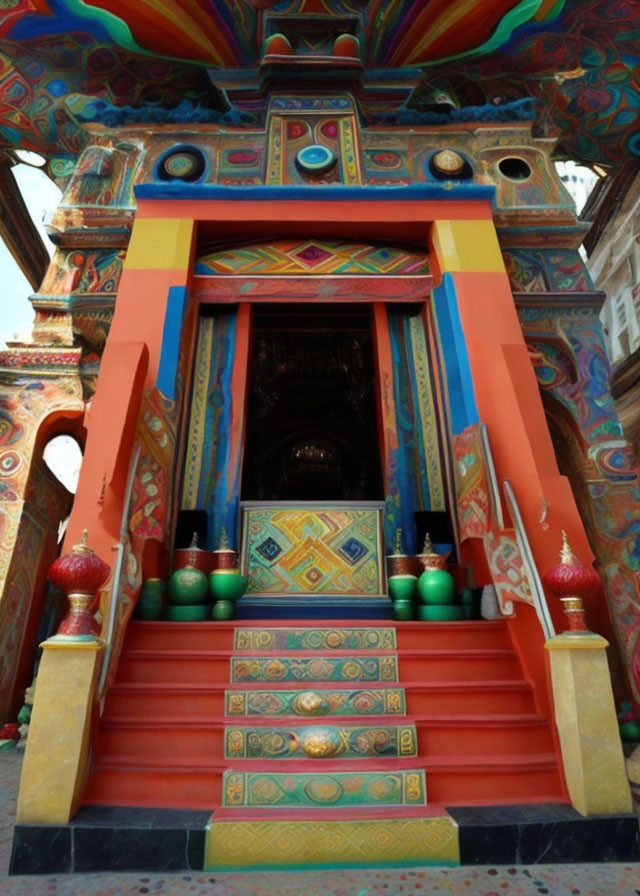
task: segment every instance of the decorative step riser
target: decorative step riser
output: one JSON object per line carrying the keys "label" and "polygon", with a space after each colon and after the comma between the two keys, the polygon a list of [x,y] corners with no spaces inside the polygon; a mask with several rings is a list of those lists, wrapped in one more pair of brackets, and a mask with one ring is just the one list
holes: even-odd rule
{"label": "decorative step riser", "polygon": [[405,692],[399,688],[366,690],[326,689],[311,691],[269,691],[265,690],[243,691],[227,691],[225,695],[225,713],[230,716],[249,716],[276,717],[282,715],[306,717],[319,717],[371,715],[396,715],[405,713]]}
{"label": "decorative step riser", "polygon": [[[533,713],[535,709],[532,693],[527,690],[506,690],[468,691],[462,682],[459,689],[428,692],[406,690],[406,709],[400,709],[399,714],[438,716],[495,714],[500,715]],[[175,690],[169,693],[111,691],[108,695],[105,708],[104,718],[109,719],[119,716],[142,719],[164,717],[177,717],[194,721],[203,721],[229,714],[229,706],[225,707],[223,691],[212,693],[183,693]],[[256,695],[250,712],[240,714],[268,718],[274,718],[282,714],[280,698],[286,691],[255,690],[242,692],[230,691],[229,694],[250,693]],[[381,707],[373,713],[377,715],[391,714],[395,706],[394,692],[402,692],[402,689],[384,689],[392,695],[386,699],[387,707],[386,713]],[[318,693],[336,693],[338,703],[342,700],[342,693],[380,693],[366,690],[353,692],[349,689],[329,690],[322,688]],[[348,713],[332,709],[329,715],[348,714],[355,716],[366,714],[356,710],[356,704],[352,701],[354,711]],[[262,698],[262,694],[276,694],[275,704],[269,697]],[[268,711],[260,713],[256,711],[261,707]],[[243,706],[248,704],[243,696]]]}
{"label": "decorative step riser", "polygon": [[223,806],[239,808],[332,808],[350,806],[407,806],[426,805],[426,790],[424,770],[414,770],[387,773],[383,772],[316,774],[297,773],[293,774],[228,772],[224,774],[223,793]]}
{"label": "decorative step riser", "polygon": [[297,628],[285,627],[281,628],[255,629],[244,628],[236,629],[234,637],[234,649],[240,651],[295,651],[352,650],[356,651],[369,650],[377,651],[386,650],[394,650],[397,646],[395,629],[389,628]]}
{"label": "decorative step riser", "polygon": [[305,728],[249,728],[239,727],[226,729],[225,746],[225,757],[231,759],[330,759],[343,758],[365,760],[373,758],[415,756],[417,752],[417,734],[414,726],[368,728],[345,726],[318,726]]}
{"label": "decorative step riser", "polygon": [[[412,622],[405,627],[399,626],[394,629],[398,649],[442,649],[461,650],[472,649],[482,644],[485,648],[508,649],[512,646],[507,628],[501,623],[457,623],[445,624]],[[234,627],[218,623],[204,623],[190,624],[186,623],[162,624],[132,622],[129,627],[126,646],[130,649],[142,649],[175,650],[178,643],[191,650],[232,650],[234,645]],[[376,630],[363,627],[363,630]],[[340,627],[336,626],[335,630],[340,631]]]}
{"label": "decorative step riser", "polygon": [[378,681],[384,682],[413,681],[435,681],[494,680],[498,678],[514,680],[522,676],[515,655],[480,657],[472,657],[461,655],[452,656],[394,657],[375,658],[351,657],[339,658],[327,656],[313,659],[285,657],[262,658],[258,657],[237,657],[232,660],[232,681],[240,683],[263,682],[271,683],[276,682],[351,681],[355,682]]}
{"label": "decorative step riser", "polygon": [[268,821],[214,821],[208,831],[205,852],[205,871],[214,871],[250,868],[254,870],[280,869],[284,866],[303,867],[327,867],[332,869],[343,866],[389,863],[402,866],[431,864],[458,865],[460,860],[458,828],[450,817],[436,818],[413,818],[306,821],[272,819]]}
{"label": "decorative step riser", "polygon": [[231,660],[231,681],[236,682],[271,682],[292,681],[303,682],[326,681],[373,681],[398,682],[398,664],[396,655],[376,657],[351,656],[343,657],[327,657],[236,657]]}
{"label": "decorative step riser", "polygon": [[[473,623],[424,623],[415,621],[405,625],[382,626],[394,632],[398,649],[448,649],[459,650],[472,649],[481,644],[486,648],[507,649],[512,646],[507,627],[502,623],[477,622]],[[130,649],[140,648],[173,650],[178,642],[188,649],[211,649],[232,650],[236,631],[253,630],[256,626],[235,627],[233,623],[145,623],[134,621],[128,626],[127,645]],[[274,621],[264,623],[271,628],[300,630],[323,629],[328,627],[310,623],[308,627],[298,626],[286,627]],[[355,629],[356,625],[334,626],[331,631]],[[356,627],[365,631],[376,631],[376,628],[364,625]]]}
{"label": "decorative step riser", "polygon": [[[420,724],[416,726],[418,754],[422,756],[443,756],[471,758],[479,754],[507,757],[512,754],[530,755],[553,750],[552,736],[546,725],[515,727],[468,727],[453,723],[447,726]],[[187,724],[170,728],[112,724],[107,722],[101,727],[96,750],[97,755],[165,756],[170,755],[181,756],[187,761],[194,759],[222,763],[225,755],[224,726],[190,728]],[[257,728],[253,725],[249,727],[235,727],[226,729],[241,732],[243,745],[227,753],[234,758],[300,759],[316,758],[304,752],[301,741],[303,733],[312,726]],[[361,759],[374,757],[415,755],[403,751],[396,754],[384,751],[385,744],[381,743],[380,750],[366,753],[335,752],[330,758],[348,758]],[[319,719],[312,730],[325,727]],[[283,743],[280,739],[286,734],[290,736],[290,741]],[[393,731],[398,729],[385,727],[374,730]],[[356,729],[363,731],[372,730],[363,726]],[[264,737],[258,737],[255,732],[264,732]],[[326,728],[338,730],[334,724]],[[256,735],[256,740],[248,740],[252,735]]]}
{"label": "decorative step riser", "polygon": [[[185,771],[132,769],[127,761],[126,765],[108,768],[99,765],[90,782],[85,801],[90,804],[109,805],[150,806],[164,808],[174,807],[208,809],[220,804],[222,797],[222,773],[201,770]],[[475,802],[508,803],[546,802],[563,799],[563,791],[557,770],[552,767],[528,768],[518,771],[482,768],[475,764],[470,770],[454,769],[427,769],[429,803],[447,805],[468,805]]]}

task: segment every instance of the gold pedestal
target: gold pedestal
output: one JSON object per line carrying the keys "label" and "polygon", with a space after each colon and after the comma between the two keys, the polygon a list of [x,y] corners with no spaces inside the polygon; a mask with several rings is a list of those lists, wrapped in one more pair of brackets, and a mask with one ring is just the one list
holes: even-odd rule
{"label": "gold pedestal", "polygon": [[104,646],[103,642],[93,641],[65,642],[52,640],[43,643],[43,654],[37,679],[36,691],[19,791],[16,820],[20,824],[66,824],[80,807],[87,776],[91,722]]}
{"label": "gold pedestal", "polygon": [[619,732],[606,655],[607,641],[595,633],[563,633],[549,640],[544,646],[549,650],[556,720],[560,738],[565,775],[573,807],[584,816],[627,813],[632,812],[632,802]]}

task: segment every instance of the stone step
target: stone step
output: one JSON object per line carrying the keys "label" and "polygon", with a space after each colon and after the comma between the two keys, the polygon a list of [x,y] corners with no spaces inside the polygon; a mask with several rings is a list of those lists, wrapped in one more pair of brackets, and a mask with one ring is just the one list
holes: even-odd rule
{"label": "stone step", "polygon": [[243,651],[334,650],[393,650],[397,648],[397,641],[395,629],[390,627],[322,627],[289,627],[255,628],[235,628],[233,645],[234,649]]}
{"label": "stone step", "polygon": [[417,756],[417,733],[414,725],[405,725],[366,727],[346,725],[326,725],[307,727],[279,726],[264,727],[242,726],[225,728],[225,759],[285,759],[300,758],[319,759],[346,758],[363,759],[387,757]]}
{"label": "stone step", "polygon": [[229,716],[250,716],[273,717],[281,715],[290,715],[302,717],[368,715],[403,715],[406,710],[405,692],[403,688],[373,688],[352,690],[342,689],[324,690],[225,690],[225,714]]}
{"label": "stone step", "polygon": [[294,808],[333,808],[347,806],[413,806],[426,804],[426,785],[424,769],[413,769],[384,772],[378,771],[372,772],[290,773],[240,772],[231,769],[223,775],[223,806],[238,808],[261,807]]}

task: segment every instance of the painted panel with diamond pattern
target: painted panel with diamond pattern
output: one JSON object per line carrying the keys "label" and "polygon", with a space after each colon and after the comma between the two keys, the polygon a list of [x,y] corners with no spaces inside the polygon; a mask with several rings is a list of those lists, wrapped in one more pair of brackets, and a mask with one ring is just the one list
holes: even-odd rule
{"label": "painted panel with diamond pattern", "polygon": [[285,508],[244,508],[243,533],[243,560],[248,581],[247,594],[316,594],[384,596],[384,561],[381,540],[381,511],[377,509],[332,508],[308,507]]}
{"label": "painted panel with diamond pattern", "polygon": [[250,629],[236,628],[234,634],[234,650],[322,650],[326,649],[347,650],[394,650],[397,646],[395,628],[329,628],[325,629],[301,628],[262,628]]}
{"label": "painted panel with diamond pattern", "polygon": [[396,757],[417,755],[417,744],[416,731],[414,725],[363,727],[328,725],[324,726],[295,728],[291,727],[237,727],[225,729],[225,759],[281,759],[302,758],[327,759],[339,757],[346,758]]}
{"label": "painted panel with diamond pattern", "polygon": [[229,807],[262,807],[266,806],[328,808],[343,806],[376,805],[390,806],[413,805],[426,805],[426,788],[424,770],[413,771],[353,773],[349,772],[337,772],[330,774],[308,773],[285,774],[241,773],[230,771],[224,774],[223,805]]}
{"label": "painted panel with diamond pattern", "polygon": [[270,691],[266,690],[250,691],[225,691],[225,715],[256,715],[266,717],[282,715],[315,716],[400,715],[405,713],[405,694],[403,688],[380,688],[368,690],[313,690]]}
{"label": "painted panel with diamond pattern", "polygon": [[231,662],[231,682],[286,681],[383,681],[398,682],[397,656],[363,657],[359,656],[337,657],[249,657],[232,657]]}
{"label": "painted panel with diamond pattern", "polygon": [[427,253],[393,246],[358,243],[343,243],[331,240],[306,240],[290,239],[241,247],[233,247],[204,255],[197,259],[195,270],[196,275],[304,275],[374,275],[417,276],[430,274]]}

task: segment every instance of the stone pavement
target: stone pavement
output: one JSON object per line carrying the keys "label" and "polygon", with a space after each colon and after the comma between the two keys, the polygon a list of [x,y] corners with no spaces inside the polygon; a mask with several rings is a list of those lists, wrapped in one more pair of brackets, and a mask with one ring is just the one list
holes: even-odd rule
{"label": "stone pavement", "polygon": [[167,894],[174,896],[420,896],[435,893],[450,896],[640,896],[640,864],[558,865],[442,868],[376,869],[236,874],[173,873],[169,874],[88,874],[69,876],[8,877],[7,872],[11,851],[13,818],[23,750],[0,751],[0,896],[129,896]]}

